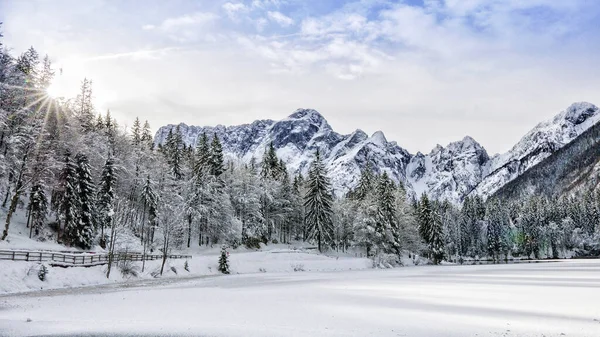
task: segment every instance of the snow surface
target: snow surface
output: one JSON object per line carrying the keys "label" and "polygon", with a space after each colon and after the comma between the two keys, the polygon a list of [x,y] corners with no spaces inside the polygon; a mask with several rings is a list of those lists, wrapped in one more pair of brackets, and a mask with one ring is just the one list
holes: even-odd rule
{"label": "snow surface", "polygon": [[600,335],[600,262],[596,260],[527,264],[468,266],[439,266],[344,272],[296,273],[277,274],[271,273],[209,277],[123,287],[115,285],[81,289],[70,289],[0,297],[0,335],[15,336],[41,335],[46,336],[78,336],[90,334],[108,336],[168,335],[173,336],[469,336],[581,336],[596,337]]}

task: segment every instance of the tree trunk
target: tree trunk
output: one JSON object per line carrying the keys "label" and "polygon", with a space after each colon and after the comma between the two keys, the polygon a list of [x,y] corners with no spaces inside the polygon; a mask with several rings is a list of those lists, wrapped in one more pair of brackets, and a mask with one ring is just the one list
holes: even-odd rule
{"label": "tree trunk", "polygon": [[188,233],[187,248],[190,248],[191,241],[192,229],[192,218],[194,218],[190,215],[188,215]]}
{"label": "tree trunk", "polygon": [[16,210],[17,205],[21,192],[22,185],[23,181],[23,173],[25,169],[26,165],[27,157],[26,153],[23,158],[22,164],[20,170],[14,194],[12,198],[9,210],[7,214],[5,226],[2,236],[0,240],[5,240],[8,235],[8,232],[12,216]]}
{"label": "tree trunk", "polygon": [[141,243],[144,243],[144,229],[145,225],[146,209],[146,202],[144,202],[143,212],[142,216],[141,233]]}

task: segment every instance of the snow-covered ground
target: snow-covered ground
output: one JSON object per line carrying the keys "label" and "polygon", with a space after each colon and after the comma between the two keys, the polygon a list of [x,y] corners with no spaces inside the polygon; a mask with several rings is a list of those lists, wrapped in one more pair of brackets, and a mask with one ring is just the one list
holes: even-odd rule
{"label": "snow-covered ground", "polygon": [[[123,276],[118,267],[114,267],[109,280],[105,277],[107,266],[64,268],[50,266],[48,262],[44,263],[48,270],[47,280],[42,281],[37,277],[42,263],[0,260],[0,294],[85,286],[120,283],[135,284],[141,281],[158,278],[191,278],[200,276],[219,275],[218,262],[220,246],[216,245],[212,248],[192,246],[192,248],[172,251],[172,254],[192,255],[192,259],[169,259],[166,265],[162,276],[158,276],[162,261],[146,261],[145,271],[141,273],[142,263],[138,262],[132,264],[138,276]],[[302,272],[355,270],[372,268],[373,261],[353,254],[331,253],[326,255],[318,254],[311,245],[299,242],[292,245],[282,244],[270,244],[257,251],[243,248],[230,249],[230,269],[232,274],[287,272]],[[76,249],[55,243],[51,238],[42,242],[28,237],[29,230],[25,226],[25,218],[23,212],[17,212],[6,241],[0,241],[0,249],[50,250],[55,251],[78,251]],[[120,250],[137,251],[142,250],[139,240],[130,234],[124,233],[118,239],[117,244]],[[100,247],[95,247],[93,251],[104,252]],[[187,261],[189,271],[183,267]],[[407,265],[412,262],[407,258]]]}
{"label": "snow-covered ground", "polygon": [[41,335],[79,336],[83,335],[122,336],[169,335],[212,336],[541,336],[600,336],[600,260],[576,261],[572,260],[549,263],[471,266],[430,266],[385,270],[303,273],[264,273],[211,277],[146,284],[130,287],[115,285],[0,296],[0,335],[14,336]]}

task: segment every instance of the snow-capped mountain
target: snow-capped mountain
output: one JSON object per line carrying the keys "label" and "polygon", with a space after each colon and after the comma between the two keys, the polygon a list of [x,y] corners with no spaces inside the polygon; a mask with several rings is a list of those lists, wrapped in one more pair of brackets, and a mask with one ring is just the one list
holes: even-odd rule
{"label": "snow-capped mountain", "polygon": [[600,111],[595,105],[583,102],[573,104],[553,118],[539,124],[525,135],[511,150],[504,154],[495,156],[484,166],[485,176],[470,194],[488,197],[507,183],[550,156],[565,145],[577,138],[581,134],[600,121]]}
{"label": "snow-capped mountain", "polygon": [[[574,139],[600,120],[598,107],[588,103],[575,103],[552,119],[538,125],[526,135],[507,153],[490,158],[484,148],[469,136],[449,144],[445,147],[438,145],[428,154],[411,154],[393,141],[388,141],[380,130],[369,136],[360,129],[348,135],[342,135],[335,132],[320,113],[311,109],[299,109],[281,121],[261,120],[246,125],[206,127],[190,126],[182,123],[178,124],[186,145],[194,145],[201,134],[205,132],[210,138],[215,133],[222,142],[225,155],[232,159],[248,162],[253,157],[259,161],[272,141],[279,157],[286,162],[291,172],[306,174],[318,148],[329,170],[336,192],[342,193],[357,185],[361,171],[368,159],[377,172],[387,172],[395,181],[402,181],[411,193],[415,195],[426,193],[432,198],[459,203],[467,195],[488,196]],[[167,125],[157,130],[154,143],[164,143],[169,130],[174,129],[177,125]]]}

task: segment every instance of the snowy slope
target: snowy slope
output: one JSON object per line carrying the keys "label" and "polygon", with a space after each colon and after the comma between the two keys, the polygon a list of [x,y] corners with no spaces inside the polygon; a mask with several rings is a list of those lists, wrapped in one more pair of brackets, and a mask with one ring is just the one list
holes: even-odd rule
{"label": "snowy slope", "polygon": [[[205,131],[210,139],[214,133],[222,140],[224,152],[229,158],[248,162],[252,158],[261,159],[267,147],[272,142],[277,151],[278,156],[286,162],[291,172],[306,174],[318,148],[329,170],[336,193],[341,194],[356,186],[362,169],[368,160],[378,173],[387,172],[394,180],[403,182],[412,195],[426,193],[432,198],[459,203],[466,195],[479,195],[487,197],[576,138],[600,120],[599,108],[589,103],[582,102],[573,104],[550,120],[541,123],[524,136],[509,152],[490,158],[484,148],[469,136],[445,146],[438,145],[428,154],[411,154],[394,142],[388,141],[380,130],[370,136],[359,129],[347,136],[335,132],[320,113],[312,109],[299,109],[282,121],[260,120],[249,124],[234,126],[199,127],[179,124],[185,143],[194,146],[199,136]],[[164,143],[169,130],[174,129],[177,125],[168,125],[160,128],[155,135],[155,144]]]}
{"label": "snowy slope", "polygon": [[[248,162],[252,158],[260,160],[271,141],[276,149],[278,157],[284,160],[291,172],[306,174],[317,150],[319,150],[329,170],[336,192],[342,193],[357,184],[361,168],[365,165],[367,158],[378,172],[386,171],[397,181],[405,181],[405,170],[411,155],[394,142],[388,142],[382,132],[376,132],[370,137],[360,130],[356,131],[349,135],[342,135],[335,132],[320,113],[312,109],[299,109],[286,118],[276,122],[270,120],[258,121],[251,124],[227,127],[223,126],[209,127],[189,126],[183,123],[178,125],[187,145],[195,145],[200,135],[205,131],[211,139],[215,133],[222,142],[225,155],[232,159],[237,159]],[[159,144],[164,143],[169,130],[176,128],[176,125],[167,125],[158,130],[155,137],[155,143]]]}
{"label": "snowy slope", "polygon": [[500,188],[540,162],[576,138],[600,120],[600,110],[595,105],[583,102],[573,104],[553,118],[539,124],[522,138],[511,150],[504,154],[496,156],[487,163],[485,169],[486,173],[485,177],[476,187],[472,194],[487,197],[491,195]]}

